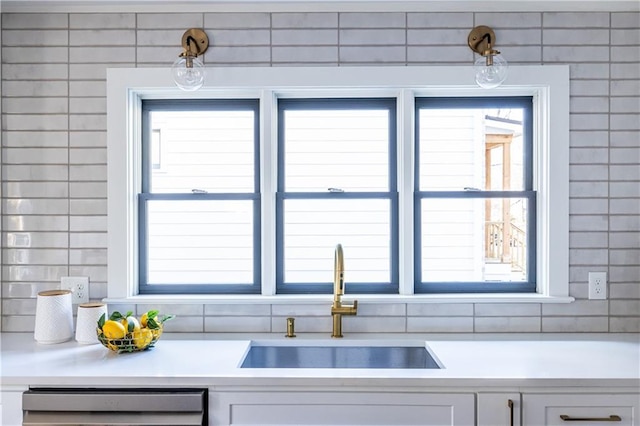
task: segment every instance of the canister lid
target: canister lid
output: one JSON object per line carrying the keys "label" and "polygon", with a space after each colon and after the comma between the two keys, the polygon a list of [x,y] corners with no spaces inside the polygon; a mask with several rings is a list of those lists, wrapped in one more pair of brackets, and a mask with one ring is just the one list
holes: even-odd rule
{"label": "canister lid", "polygon": [[38,293],[38,296],[55,296],[69,294],[72,292],[69,290],[64,290],[58,289],[56,290],[52,290],[42,291]]}

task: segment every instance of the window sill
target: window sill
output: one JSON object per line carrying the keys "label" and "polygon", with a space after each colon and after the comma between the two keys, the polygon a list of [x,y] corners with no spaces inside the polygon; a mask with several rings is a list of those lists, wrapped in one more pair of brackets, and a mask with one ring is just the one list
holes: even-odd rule
{"label": "window sill", "polygon": [[[125,298],[106,298],[102,300],[107,303],[120,304],[215,304],[221,303],[232,304],[330,304],[332,300],[332,295],[280,295],[272,296],[250,295],[138,295]],[[571,303],[576,299],[569,296],[547,296],[539,294],[466,294],[431,295],[367,295],[349,294],[344,296],[345,300],[357,299],[359,303],[446,303],[450,304],[463,303],[527,303],[558,304]]]}

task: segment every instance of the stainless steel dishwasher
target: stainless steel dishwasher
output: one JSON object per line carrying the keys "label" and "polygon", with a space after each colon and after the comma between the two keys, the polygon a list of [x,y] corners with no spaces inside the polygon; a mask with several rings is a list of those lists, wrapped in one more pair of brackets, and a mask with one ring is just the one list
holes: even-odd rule
{"label": "stainless steel dishwasher", "polygon": [[33,388],[23,393],[23,426],[38,425],[206,425],[208,421],[207,416],[208,395],[206,389],[145,389],[57,388]]}

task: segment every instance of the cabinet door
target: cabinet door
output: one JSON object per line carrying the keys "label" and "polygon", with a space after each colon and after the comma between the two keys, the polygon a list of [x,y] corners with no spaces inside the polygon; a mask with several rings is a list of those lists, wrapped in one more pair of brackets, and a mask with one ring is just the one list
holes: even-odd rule
{"label": "cabinet door", "polygon": [[619,426],[640,426],[640,421],[638,414],[640,407],[640,394],[522,394],[523,426],[555,426],[559,425],[570,426],[600,426],[604,425]]}
{"label": "cabinet door", "polygon": [[210,391],[209,397],[210,403],[209,417],[211,424],[220,425],[374,425],[394,425],[472,426],[475,422],[475,399],[473,394],[429,394],[407,393],[346,392],[339,391],[315,392],[220,392]]}
{"label": "cabinet door", "polygon": [[477,415],[478,417],[477,426],[521,426],[520,415],[521,406],[520,397],[520,393],[515,392],[513,393],[479,393],[477,401]]}
{"label": "cabinet door", "polygon": [[27,389],[11,390],[3,390],[0,393],[0,423],[4,426],[17,426],[22,425],[22,392]]}

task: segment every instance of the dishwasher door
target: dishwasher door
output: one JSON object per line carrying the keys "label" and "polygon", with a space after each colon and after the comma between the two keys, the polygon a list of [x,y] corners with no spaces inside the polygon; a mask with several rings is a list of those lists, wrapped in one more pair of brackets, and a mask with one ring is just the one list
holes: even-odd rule
{"label": "dishwasher door", "polygon": [[38,425],[207,425],[207,389],[125,389],[73,388],[33,388],[23,393],[23,426]]}

